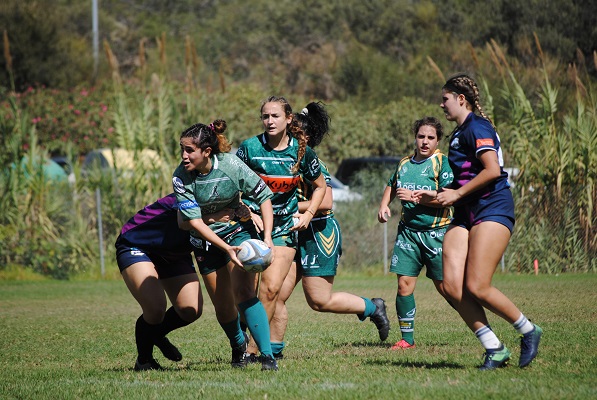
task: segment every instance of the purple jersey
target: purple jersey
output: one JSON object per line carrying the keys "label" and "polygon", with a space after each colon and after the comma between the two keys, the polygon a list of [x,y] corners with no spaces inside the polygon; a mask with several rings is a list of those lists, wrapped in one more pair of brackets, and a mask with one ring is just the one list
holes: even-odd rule
{"label": "purple jersey", "polygon": [[165,255],[182,255],[189,254],[193,251],[193,247],[190,242],[190,235],[188,231],[181,230],[178,226],[177,219],[178,204],[174,194],[170,194],[143,208],[136,213],[123,227],[115,245],[124,244],[130,247],[135,247],[151,253],[157,253]]}
{"label": "purple jersey", "polygon": [[510,188],[507,179],[508,175],[503,169],[503,160],[499,137],[497,133],[489,121],[471,112],[464,122],[452,136],[450,139],[450,145],[448,158],[450,166],[454,174],[454,179],[450,188],[457,189],[463,186],[477,176],[484,167],[478,157],[480,152],[491,150],[496,152],[501,169],[501,175],[495,180],[485,187],[468,195],[454,204],[456,206],[474,201],[480,198],[484,198],[497,191]]}

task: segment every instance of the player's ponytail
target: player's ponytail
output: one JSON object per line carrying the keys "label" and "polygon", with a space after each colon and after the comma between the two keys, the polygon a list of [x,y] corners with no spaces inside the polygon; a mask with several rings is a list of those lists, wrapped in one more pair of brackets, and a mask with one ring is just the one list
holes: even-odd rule
{"label": "player's ponytail", "polygon": [[226,121],[218,119],[213,122],[209,125],[201,124],[202,123],[195,124],[185,130],[181,135],[181,139],[187,137],[192,139],[194,145],[201,149],[205,149],[209,147],[212,149],[212,154],[216,154],[230,151],[231,146],[224,134],[227,127]]}
{"label": "player's ponytail", "polygon": [[291,171],[294,175],[298,172],[300,165],[302,159],[306,151],[307,143],[307,139],[304,131],[298,124],[293,123],[289,126],[290,134],[299,142],[299,147],[297,157],[297,161],[295,165],[291,169]]}

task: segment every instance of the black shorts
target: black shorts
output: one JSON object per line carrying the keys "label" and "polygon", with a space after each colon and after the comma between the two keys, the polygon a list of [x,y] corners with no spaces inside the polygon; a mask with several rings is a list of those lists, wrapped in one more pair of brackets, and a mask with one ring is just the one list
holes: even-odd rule
{"label": "black shorts", "polygon": [[116,258],[118,266],[121,272],[129,266],[139,262],[149,262],[153,263],[160,279],[165,279],[189,274],[196,273],[191,253],[174,255],[170,254],[162,254],[158,252],[146,252],[141,249],[122,244],[116,244]]}

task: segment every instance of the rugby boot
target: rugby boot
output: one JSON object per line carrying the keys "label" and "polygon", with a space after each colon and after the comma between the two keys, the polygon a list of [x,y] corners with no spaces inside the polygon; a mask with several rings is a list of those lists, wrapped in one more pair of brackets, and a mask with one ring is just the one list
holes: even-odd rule
{"label": "rugby boot", "polygon": [[389,335],[390,327],[390,322],[387,316],[385,301],[380,298],[374,298],[370,300],[375,304],[376,308],[375,312],[370,316],[370,320],[375,324],[378,330],[380,340],[385,341]]}
{"label": "rugby boot", "polygon": [[484,356],[484,360],[483,364],[479,368],[479,370],[493,370],[498,368],[505,367],[510,359],[511,354],[509,350],[502,344],[500,348],[494,349],[487,349],[483,356]]}
{"label": "rugby boot", "polygon": [[537,355],[538,351],[538,347],[543,331],[539,326],[534,324],[534,328],[531,332],[521,335],[521,352],[519,362],[519,367],[523,368],[529,365]]}
{"label": "rugby boot", "polygon": [[170,342],[168,338],[164,337],[156,340],[154,344],[158,347],[164,356],[169,360],[177,362],[182,360],[182,355],[178,349]]}

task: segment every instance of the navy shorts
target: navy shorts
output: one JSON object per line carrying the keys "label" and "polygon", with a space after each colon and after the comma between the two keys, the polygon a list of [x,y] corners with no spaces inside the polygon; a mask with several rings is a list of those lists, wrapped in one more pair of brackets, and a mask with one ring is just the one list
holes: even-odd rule
{"label": "navy shorts", "polygon": [[173,255],[169,254],[161,254],[157,252],[150,253],[138,248],[122,244],[116,244],[116,258],[119,269],[121,272],[131,265],[141,262],[149,262],[153,263],[160,279],[165,279],[195,273],[196,271],[192,259],[191,253]]}
{"label": "navy shorts", "polygon": [[227,264],[230,260],[229,255],[210,242],[199,238],[191,237],[191,243],[195,246],[194,253],[195,259],[197,263],[200,274],[205,275],[216,271]]}
{"label": "navy shorts", "polygon": [[510,189],[505,189],[490,194],[488,197],[479,199],[470,203],[457,206],[454,207],[454,216],[451,225],[461,226],[468,230],[479,223],[490,221],[497,222],[507,227],[512,234],[515,222],[513,198]]}

